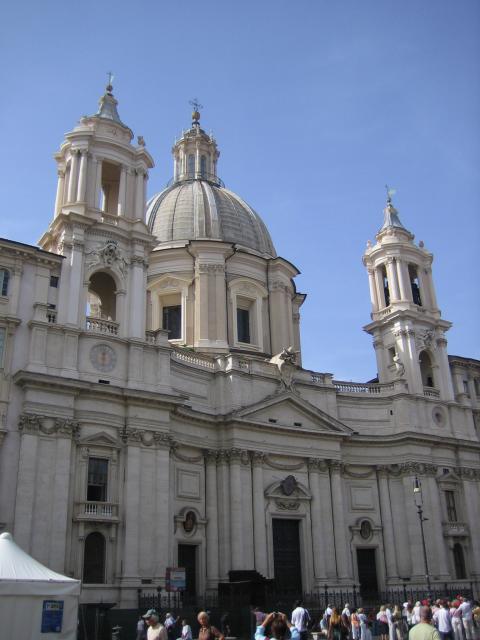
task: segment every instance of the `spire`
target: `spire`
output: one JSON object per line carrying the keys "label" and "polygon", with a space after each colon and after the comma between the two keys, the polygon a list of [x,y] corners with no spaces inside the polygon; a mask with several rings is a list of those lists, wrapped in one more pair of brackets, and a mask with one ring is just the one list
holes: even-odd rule
{"label": "spire", "polygon": [[117,109],[117,101],[113,95],[113,75],[110,71],[108,74],[108,83],[105,90],[105,94],[100,99],[99,104],[99,108],[95,116],[113,121],[123,126],[127,126],[120,119]]}
{"label": "spire", "polygon": [[395,189],[390,188],[386,184],[387,196],[386,206],[384,210],[384,222],[379,232],[387,229],[393,227],[399,228],[407,231],[404,226],[401,222],[399,218],[398,212],[393,205],[392,200],[392,196],[395,192]]}

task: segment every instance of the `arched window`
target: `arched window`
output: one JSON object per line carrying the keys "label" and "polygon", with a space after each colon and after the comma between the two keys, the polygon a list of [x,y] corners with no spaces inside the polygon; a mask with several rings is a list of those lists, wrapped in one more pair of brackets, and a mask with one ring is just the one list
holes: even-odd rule
{"label": "arched window", "polygon": [[90,317],[114,321],[116,320],[116,287],[114,279],[108,273],[102,272],[97,272],[91,276],[88,289],[87,314]]}
{"label": "arched window", "polygon": [[388,279],[386,269],[384,265],[382,268],[382,279],[384,292],[385,300],[385,305],[389,307],[390,301],[390,295]]}
{"label": "arched window", "polygon": [[8,270],[4,268],[0,268],[0,295],[5,296],[9,295],[8,294],[8,286],[9,282],[10,274]]}
{"label": "arched window", "polygon": [[195,171],[195,158],[193,154],[188,155],[188,176],[190,177],[194,177]]}
{"label": "arched window", "polygon": [[200,169],[202,177],[206,177],[207,175],[207,159],[205,155],[202,155],[201,158],[201,167]]}
{"label": "arched window", "polygon": [[422,351],[419,358],[422,381],[424,387],[435,387],[434,381],[432,365],[431,359],[429,355],[426,351]]}
{"label": "arched window", "polygon": [[88,535],[85,540],[84,547],[83,582],[89,584],[101,584],[105,583],[105,562],[106,544],[104,536],[98,532],[93,532]]}
{"label": "arched window", "polygon": [[455,543],[453,549],[453,555],[454,561],[455,575],[456,579],[465,579],[467,576],[466,572],[466,568],[464,554],[461,544]]}
{"label": "arched window", "polygon": [[413,302],[419,306],[422,306],[422,302],[420,294],[420,290],[418,274],[417,267],[413,265],[409,265],[408,269],[409,271],[409,276],[412,294]]}

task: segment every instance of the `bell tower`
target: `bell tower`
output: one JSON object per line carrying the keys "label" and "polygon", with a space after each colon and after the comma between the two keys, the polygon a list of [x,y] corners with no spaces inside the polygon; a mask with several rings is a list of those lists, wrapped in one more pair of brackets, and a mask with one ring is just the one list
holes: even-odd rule
{"label": "bell tower", "polygon": [[100,98],[98,111],[94,115],[82,117],[73,131],[67,133],[59,151],[55,154],[58,170],[58,182],[54,218],[40,241],[41,248],[65,255],[60,280],[57,316],[57,323],[75,330],[93,330],[125,338],[145,339],[146,273],[149,252],[154,243],[145,223],[146,185],[149,170],[154,164],[141,135],[137,139],[137,144],[132,144],[133,132],[120,118],[110,76],[104,95]]}
{"label": "bell tower", "polygon": [[453,400],[453,391],[446,347],[445,333],[451,326],[450,322],[443,320],[437,304],[431,268],[433,256],[424,246],[423,242],[415,244],[413,234],[404,227],[392,202],[392,191],[388,189],[383,224],[376,236],[376,242],[373,246],[369,240],[363,260],[368,272],[372,308],[371,317],[372,321],[363,329],[373,337],[378,369],[379,382],[387,383],[400,378],[407,382],[409,392],[430,397],[438,397],[444,400]]}

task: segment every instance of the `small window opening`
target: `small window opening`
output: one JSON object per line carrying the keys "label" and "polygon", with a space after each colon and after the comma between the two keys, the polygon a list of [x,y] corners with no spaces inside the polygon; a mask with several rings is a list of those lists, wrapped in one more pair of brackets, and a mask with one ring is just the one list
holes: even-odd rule
{"label": "small window opening", "polygon": [[469,387],[468,380],[463,380],[463,388],[464,392],[468,397],[469,395]]}
{"label": "small window opening", "polygon": [[8,294],[8,286],[10,275],[9,271],[6,269],[0,269],[0,291],[2,296],[7,296]]}
{"label": "small window opening", "polygon": [[87,501],[100,502],[107,502],[108,471],[108,460],[100,458],[90,457],[88,463],[87,497]]}
{"label": "small window opening", "polygon": [[87,584],[103,584],[105,581],[105,549],[106,545],[104,536],[98,532],[93,532],[88,535],[85,540],[84,553],[83,582]]}
{"label": "small window opening", "polygon": [[456,579],[464,579],[467,577],[466,570],[464,554],[461,544],[456,543],[453,548],[454,563]]}
{"label": "small window opening", "polygon": [[168,339],[172,340],[181,338],[181,305],[174,305],[172,306],[167,306],[163,307],[162,314],[162,325],[163,329],[168,330]]}
{"label": "small window opening", "polygon": [[422,302],[420,294],[420,289],[417,269],[414,265],[409,265],[409,275],[411,287],[413,302],[419,306],[422,306]]}
{"label": "small window opening", "polygon": [[273,424],[277,423],[277,419],[271,418],[270,418],[267,420],[271,423],[275,423]]}
{"label": "small window opening", "polygon": [[120,175],[120,166],[109,163],[104,161],[102,164],[101,189],[102,193],[101,210],[107,213],[117,214],[118,210]]}
{"label": "small window opening", "polygon": [[195,158],[193,154],[188,155],[188,177],[194,177],[195,173]]}
{"label": "small window opening", "polygon": [[50,287],[57,288],[58,288],[59,278],[59,276],[50,276]]}
{"label": "small window opening", "polygon": [[205,155],[202,155],[200,160],[201,160],[200,172],[202,177],[207,177],[207,159]]}
{"label": "small window opening", "polygon": [[385,305],[388,306],[390,305],[390,295],[388,279],[385,267],[382,267],[382,277],[383,285],[385,300]]}
{"label": "small window opening", "polygon": [[455,492],[450,490],[445,491],[445,496],[447,511],[447,518],[449,522],[458,522],[457,514],[455,496]]}
{"label": "small window opening", "polygon": [[250,325],[250,313],[249,309],[241,308],[237,308],[237,334],[238,342],[249,344],[251,342]]}
{"label": "small window opening", "polygon": [[107,273],[101,272],[97,272],[91,276],[88,289],[87,316],[95,318],[99,318],[114,321],[116,320],[116,289],[115,282],[111,276]]}
{"label": "small window opening", "polygon": [[419,358],[422,381],[424,387],[434,387],[434,379],[432,365],[431,360],[429,355],[426,351],[422,351]]}
{"label": "small window opening", "polygon": [[294,422],[294,426],[300,427],[302,426],[302,422]]}

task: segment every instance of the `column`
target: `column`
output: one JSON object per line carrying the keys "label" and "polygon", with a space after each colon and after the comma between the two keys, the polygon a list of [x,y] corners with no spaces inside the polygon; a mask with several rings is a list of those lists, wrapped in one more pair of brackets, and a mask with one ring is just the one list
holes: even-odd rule
{"label": "column", "polygon": [[194,342],[196,346],[210,346],[209,335],[209,300],[208,296],[210,271],[212,264],[198,262],[201,258],[197,257],[195,267],[196,284],[195,307],[195,319]]}
{"label": "column", "polygon": [[254,452],[252,455],[252,475],[253,497],[254,547],[255,570],[267,578],[268,571],[267,548],[265,510],[263,473],[263,462],[266,454],[260,452]]}
{"label": "column", "polygon": [[429,289],[427,280],[429,279],[425,277],[425,272],[422,266],[418,264],[417,269],[417,273],[419,282],[420,296],[421,301],[423,307],[429,309],[433,308]]}
{"label": "column", "polygon": [[94,165],[95,169],[95,178],[93,194],[93,199],[92,206],[97,209],[99,209],[104,205],[100,200],[102,188],[102,162],[101,158],[94,157],[92,161]]}
{"label": "column", "polygon": [[65,172],[63,169],[59,169],[57,173],[58,177],[56,197],[55,204],[55,217],[60,213],[63,203],[64,199],[65,177]]}
{"label": "column", "polygon": [[67,199],[68,203],[73,203],[76,199],[77,186],[78,178],[78,155],[79,155],[77,150],[72,150],[71,154],[70,177],[69,179]]}
{"label": "column", "polygon": [[83,148],[80,152],[80,160],[79,175],[77,193],[76,200],[79,202],[85,202],[86,191],[87,177],[87,150]]}
{"label": "column", "polygon": [[436,297],[435,289],[433,281],[432,273],[432,269],[429,267],[424,270],[425,272],[425,280],[429,291],[429,295],[432,309],[438,309],[438,305]]}
{"label": "column", "polygon": [[319,464],[319,470],[318,474],[320,503],[321,507],[322,535],[325,552],[325,556],[326,574],[328,579],[336,579],[337,573],[335,554],[335,547],[332,504],[332,494],[329,470],[324,461]]}
{"label": "column", "polygon": [[427,516],[429,519],[426,524],[426,532],[430,531],[430,534],[427,533],[428,547],[432,546],[436,547],[435,559],[436,561],[430,569],[431,573],[437,575],[439,579],[447,579],[449,573],[447,557],[447,548],[445,539],[443,535],[442,518],[442,513],[439,490],[435,476],[429,476],[424,478],[424,486],[426,486],[429,497],[430,498],[426,506]]}
{"label": "column", "polygon": [[206,518],[207,522],[206,527],[206,558],[207,588],[214,588],[218,585],[219,571],[219,551],[218,528],[217,480],[217,471],[216,464],[217,452],[213,450],[207,450],[205,454],[206,494]]}
{"label": "column", "polygon": [[[140,447],[128,444],[126,456],[124,508],[125,526],[124,531],[123,574],[123,578],[136,578],[139,573],[139,549],[140,527],[140,485],[141,463],[140,456],[141,452]],[[165,541],[161,541],[161,545],[165,544]]]}
{"label": "column", "polygon": [[197,143],[196,147],[195,160],[195,177],[199,177],[201,172],[200,153],[199,145]]}
{"label": "column", "polygon": [[230,475],[229,479],[231,522],[230,530],[231,534],[231,569],[236,570],[243,569],[243,546],[242,523],[243,519],[242,506],[242,497],[241,474],[240,466],[241,464],[241,451],[233,448],[230,452]]}
{"label": "column", "polygon": [[422,546],[420,522],[414,499],[413,488],[414,478],[411,476],[404,476],[402,480],[404,492],[405,507],[405,511],[407,518],[408,542],[408,547],[410,551],[412,571],[412,580],[423,582],[425,577],[425,565]]}
{"label": "column", "polygon": [[388,278],[390,297],[390,301],[398,301],[400,296],[399,295],[398,283],[396,275],[396,271],[394,258],[390,257],[387,260],[386,267]]}
{"label": "column", "polygon": [[226,295],[225,268],[224,264],[215,265],[214,277],[215,279],[215,291],[216,303],[215,307],[216,326],[216,330],[215,334],[218,347],[228,347],[227,336],[227,318]]}
{"label": "column", "polygon": [[66,550],[68,523],[68,515],[70,480],[70,468],[72,441],[70,437],[58,437],[55,443],[56,450],[55,461],[55,469],[51,471],[55,478],[51,495],[51,502],[52,506],[51,519],[53,525],[51,529],[51,534],[49,542],[49,562],[48,566],[55,571],[61,572],[65,571]]}
{"label": "column", "polygon": [[81,317],[85,315],[84,310],[79,307],[83,301],[81,294],[82,276],[83,268],[82,270],[83,252],[84,244],[80,239],[74,240],[72,246],[70,257],[70,273],[68,295],[68,306],[66,316],[66,323],[77,326]]}
{"label": "column", "polygon": [[[436,357],[438,366],[437,370],[440,376],[441,396],[442,400],[452,401],[455,397],[452,379],[452,375],[448,358],[447,347],[447,341],[443,334],[436,339],[437,348]],[[463,393],[463,376],[460,376],[459,382],[460,384],[460,393]]]}
{"label": "column", "polygon": [[136,173],[135,199],[135,218],[143,220],[144,212],[144,169],[136,169],[135,173]]}
{"label": "column", "polygon": [[[173,520],[173,514],[170,508],[170,439],[163,437],[167,434],[154,434],[154,438],[157,448],[155,452],[155,461],[156,485],[154,489],[155,493],[155,517],[151,519],[154,531],[154,548],[157,555],[152,572],[155,572],[157,579],[165,576],[166,568],[172,566],[173,558],[173,530],[172,526]],[[145,531],[145,535],[151,537],[151,532]]]}
{"label": "column", "polygon": [[325,518],[320,497],[320,486],[318,472],[321,461],[310,457],[308,461],[310,491],[312,495],[311,508],[312,536],[312,551],[314,563],[314,576],[317,583],[326,580],[326,567],[324,541],[324,535],[322,529],[322,513]]}
{"label": "column", "polygon": [[35,489],[37,485],[38,436],[31,433],[22,433],[20,443],[20,452],[18,468],[18,481],[16,491],[15,509],[14,528],[13,535],[16,542],[23,550],[29,553],[31,549],[32,527],[33,524],[32,515],[34,511],[35,497]]}
{"label": "column", "polygon": [[367,271],[368,275],[370,294],[371,302],[373,311],[377,311],[379,306],[378,301],[375,281],[374,272],[370,267]]}
{"label": "column", "polygon": [[125,165],[121,165],[119,188],[118,198],[117,213],[118,216],[125,216],[126,202],[126,182],[127,168]]}
{"label": "column", "polygon": [[217,466],[217,479],[219,508],[219,554],[220,576],[223,579],[228,579],[228,572],[231,567],[230,522],[230,502],[229,479],[228,454],[225,450],[218,451]]}
{"label": "column", "polygon": [[408,266],[404,261],[397,258],[396,262],[398,275],[398,279],[400,291],[400,296],[402,300],[407,301],[412,301],[412,296],[409,278],[408,271]]}
{"label": "column", "polygon": [[467,521],[469,526],[471,551],[471,558],[472,562],[469,571],[471,577],[480,578],[480,537],[478,534],[478,524],[480,521],[480,480],[473,475],[471,479],[464,478],[463,483],[463,488],[465,501]]}
{"label": "column", "polygon": [[377,294],[378,306],[380,310],[386,307],[385,295],[383,281],[382,266],[374,268],[374,275]]}
{"label": "column", "polygon": [[398,573],[396,557],[396,547],[394,534],[390,495],[389,491],[388,470],[380,467],[377,471],[377,476],[381,514],[381,519],[383,535],[383,543],[386,568],[386,578],[393,580],[398,578]]}
{"label": "column", "polygon": [[347,539],[347,533],[344,516],[345,510],[343,496],[343,490],[341,474],[341,463],[337,461],[330,461],[330,466],[332,497],[335,546],[335,551],[337,566],[337,575],[340,580],[348,580],[350,576],[350,563],[351,551]]}
{"label": "column", "polygon": [[128,336],[134,338],[145,339],[145,298],[146,284],[144,276],[145,274],[145,263],[143,257],[134,255],[131,259],[130,278],[129,305],[130,315]]}

